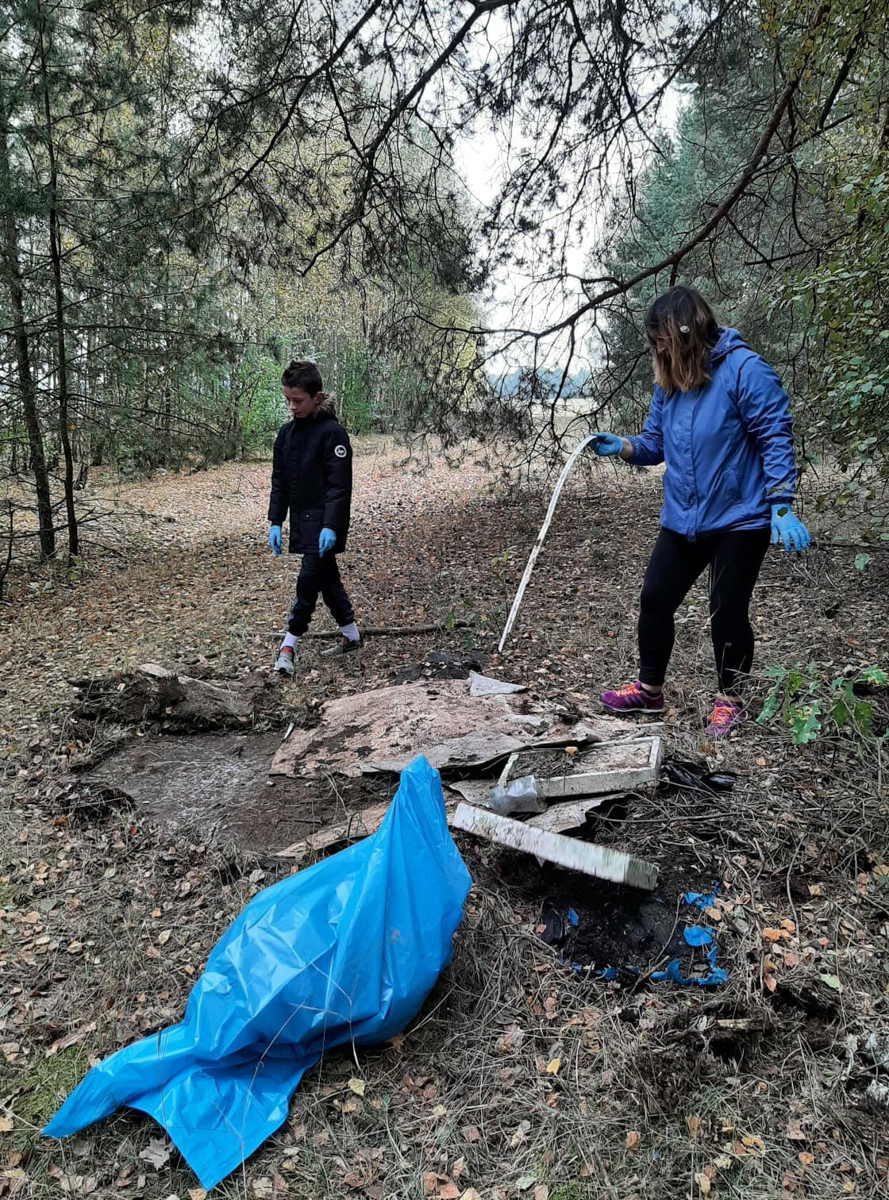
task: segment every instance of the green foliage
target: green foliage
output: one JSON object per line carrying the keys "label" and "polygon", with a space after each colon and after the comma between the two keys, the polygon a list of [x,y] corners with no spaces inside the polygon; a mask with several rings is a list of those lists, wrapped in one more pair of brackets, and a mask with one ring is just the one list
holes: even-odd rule
{"label": "green foliage", "polygon": [[872,737],[874,710],[870,702],[855,693],[860,685],[885,686],[889,681],[886,672],[876,667],[865,668],[853,674],[842,675],[829,679],[821,674],[817,663],[811,661],[806,665],[796,664],[789,667],[774,666],[765,673],[773,680],[757,722],[762,725],[778,720],[790,728],[794,745],[803,745],[816,740],[827,728],[838,731],[851,730],[867,741]]}
{"label": "green foliage", "polygon": [[286,418],[287,414],[283,404],[280,379],[282,369],[280,363],[269,355],[249,350],[242,358],[239,365],[239,387],[238,420],[243,447],[248,450],[267,449],[277,430]]}
{"label": "green foliage", "polygon": [[341,417],[347,428],[354,433],[366,432],[372,427],[374,415],[373,390],[374,378],[379,368],[366,348],[359,343],[347,345],[338,385]]}

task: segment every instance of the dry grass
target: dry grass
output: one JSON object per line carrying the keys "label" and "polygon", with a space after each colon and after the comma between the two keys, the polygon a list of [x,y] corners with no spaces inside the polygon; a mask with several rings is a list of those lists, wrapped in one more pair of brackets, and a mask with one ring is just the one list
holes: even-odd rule
{"label": "dry grass", "polygon": [[[448,971],[405,1037],[376,1050],[328,1057],[300,1086],[283,1129],[215,1193],[222,1197],[416,1197],[474,1189],[486,1200],[678,1197],[877,1197],[887,1183],[886,1111],[869,1106],[863,1093],[877,1071],[851,1049],[851,1039],[889,1028],[886,962],[889,898],[885,763],[878,743],[835,734],[796,748],[783,728],[749,728],[710,756],[740,773],[734,793],[704,798],[666,792],[635,797],[628,821],[601,826],[600,836],[656,859],[689,853],[724,882],[716,928],[729,984],[711,991],[596,980],[561,966],[535,933],[539,911],[525,890],[507,885],[498,855],[467,839],[460,844],[476,883]],[[69,692],[40,666],[65,628],[65,675],[108,670],[122,644],[124,660],[207,661],[236,670],[262,665],[290,585],[290,571],[262,557],[264,468],[229,468],[201,477],[131,489],[117,497],[132,509],[177,515],[175,523],[150,523],[126,571],[112,555],[71,589],[44,572],[53,589],[37,594],[22,577],[7,629],[7,694],[3,699],[9,805],[4,809],[0,897],[5,1103],[13,1118],[0,1159],[0,1195],[182,1198],[198,1185],[175,1154],[158,1172],[138,1156],[159,1131],[143,1117],[122,1113],[67,1142],[46,1142],[37,1131],[91,1060],[178,1019],[209,948],[250,896],[287,868],[202,839],[200,832],[154,830],[140,813],[114,807],[69,815],[58,808],[56,779]],[[482,497],[478,468],[453,479],[438,465],[425,482],[400,475],[393,455],[370,464],[359,503],[350,578],[365,621],[474,614],[477,643],[504,677],[533,679],[538,693],[588,695],[634,675],[633,613],[647,550],[656,530],[657,488],[633,476],[598,473],[593,490],[566,496],[528,594],[514,640],[500,662],[492,652],[543,507],[541,495],[498,490]],[[886,661],[885,564],[855,573],[852,550],[826,546],[801,564],[770,555],[753,607],[760,636],[759,666],[816,659],[828,677],[846,666]],[[667,722],[670,750],[681,758],[698,753],[712,675],[703,590],[697,588],[681,613]],[[289,704],[304,716],[320,697],[382,681],[439,643],[431,637],[370,644],[362,660],[331,668],[311,658]],[[363,1099],[347,1087],[357,1070],[367,1083]],[[879,732],[886,729],[886,700],[877,697]],[[793,922],[773,944],[764,934]],[[237,491],[237,504],[212,503]]]}

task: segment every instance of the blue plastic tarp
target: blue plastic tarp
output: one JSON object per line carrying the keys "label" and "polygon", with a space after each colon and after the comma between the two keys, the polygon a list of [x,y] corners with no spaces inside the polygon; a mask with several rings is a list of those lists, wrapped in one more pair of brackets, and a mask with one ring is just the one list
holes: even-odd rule
{"label": "blue plastic tarp", "polygon": [[125,1048],[90,1070],[43,1131],[53,1137],[67,1136],[124,1106],[145,1111],[163,1126],[206,1190],[218,1184],[284,1122],[289,1099],[303,1075],[328,1050],[343,1043],[374,1044],[392,1037],[414,1017],[450,957],[470,878],[447,828],[440,778],[424,759],[418,758],[402,772],[400,787],[375,835],[262,891],[252,899],[215,946],[188,1000],[183,1022]]}

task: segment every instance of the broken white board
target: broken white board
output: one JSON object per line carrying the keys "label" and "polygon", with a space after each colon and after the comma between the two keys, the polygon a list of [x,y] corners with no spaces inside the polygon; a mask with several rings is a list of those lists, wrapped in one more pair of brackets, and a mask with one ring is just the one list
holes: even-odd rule
{"label": "broken white board", "polygon": [[588,813],[601,806],[608,799],[607,795],[587,796],[582,799],[553,804],[542,813],[530,817],[525,823],[548,832],[559,833],[569,829],[576,829],[584,824]]}
{"label": "broken white board", "polygon": [[622,852],[533,827],[529,824],[473,807],[461,801],[449,823],[453,827],[480,836],[506,847],[534,855],[538,858],[587,875],[646,890],[653,890],[657,884],[658,866]]}
{"label": "broken white board", "polygon": [[[641,786],[658,782],[663,755],[663,745],[660,738],[654,737],[627,742],[600,743],[566,761],[569,768],[564,775],[535,775],[537,795],[549,801],[631,791]],[[516,773],[524,774],[533,770],[534,752],[530,751],[519,757],[513,767]]]}
{"label": "broken white board", "polygon": [[515,694],[527,691],[527,685],[514,684],[497,680],[480,674],[474,671],[470,671],[470,697]]}
{"label": "broken white board", "polygon": [[571,721],[544,702],[535,703],[520,695],[470,696],[464,679],[402,684],[341,697],[324,705],[319,724],[311,729],[297,729],[279,746],[270,768],[271,775],[304,776],[335,773],[353,777],[381,772],[398,773],[421,753],[435,769],[461,769],[486,766],[517,751],[536,747],[590,744],[610,740],[634,728],[632,721],[609,716],[593,716]]}
{"label": "broken white board", "polygon": [[[537,796],[550,801],[567,800],[573,797],[598,797],[632,790],[640,786],[657,782],[663,757],[663,746],[660,738],[644,738],[633,741],[596,743],[571,757],[564,756],[566,774],[552,776],[534,774]],[[491,808],[492,782],[486,779],[471,779],[447,785],[470,803],[482,807]],[[537,753],[534,749],[510,756],[498,781],[500,788],[506,788],[516,775],[526,773]],[[547,828],[544,815],[544,821],[534,823]],[[559,828],[569,828],[574,826],[563,825]]]}

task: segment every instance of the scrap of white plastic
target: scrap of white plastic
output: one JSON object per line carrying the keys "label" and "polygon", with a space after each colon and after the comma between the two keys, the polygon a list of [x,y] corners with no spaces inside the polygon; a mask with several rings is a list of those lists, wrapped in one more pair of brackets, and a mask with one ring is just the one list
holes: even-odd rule
{"label": "scrap of white plastic", "polygon": [[578,456],[593,439],[596,434],[589,434],[574,450],[566,462],[559,477],[548,508],[545,518],[530,555],[497,649],[501,652],[511,631],[538,555],[547,533],[563,486]]}
{"label": "scrap of white plastic", "polygon": [[508,683],[470,671],[470,696],[474,698],[490,696],[520,693],[528,690],[527,685]]}

